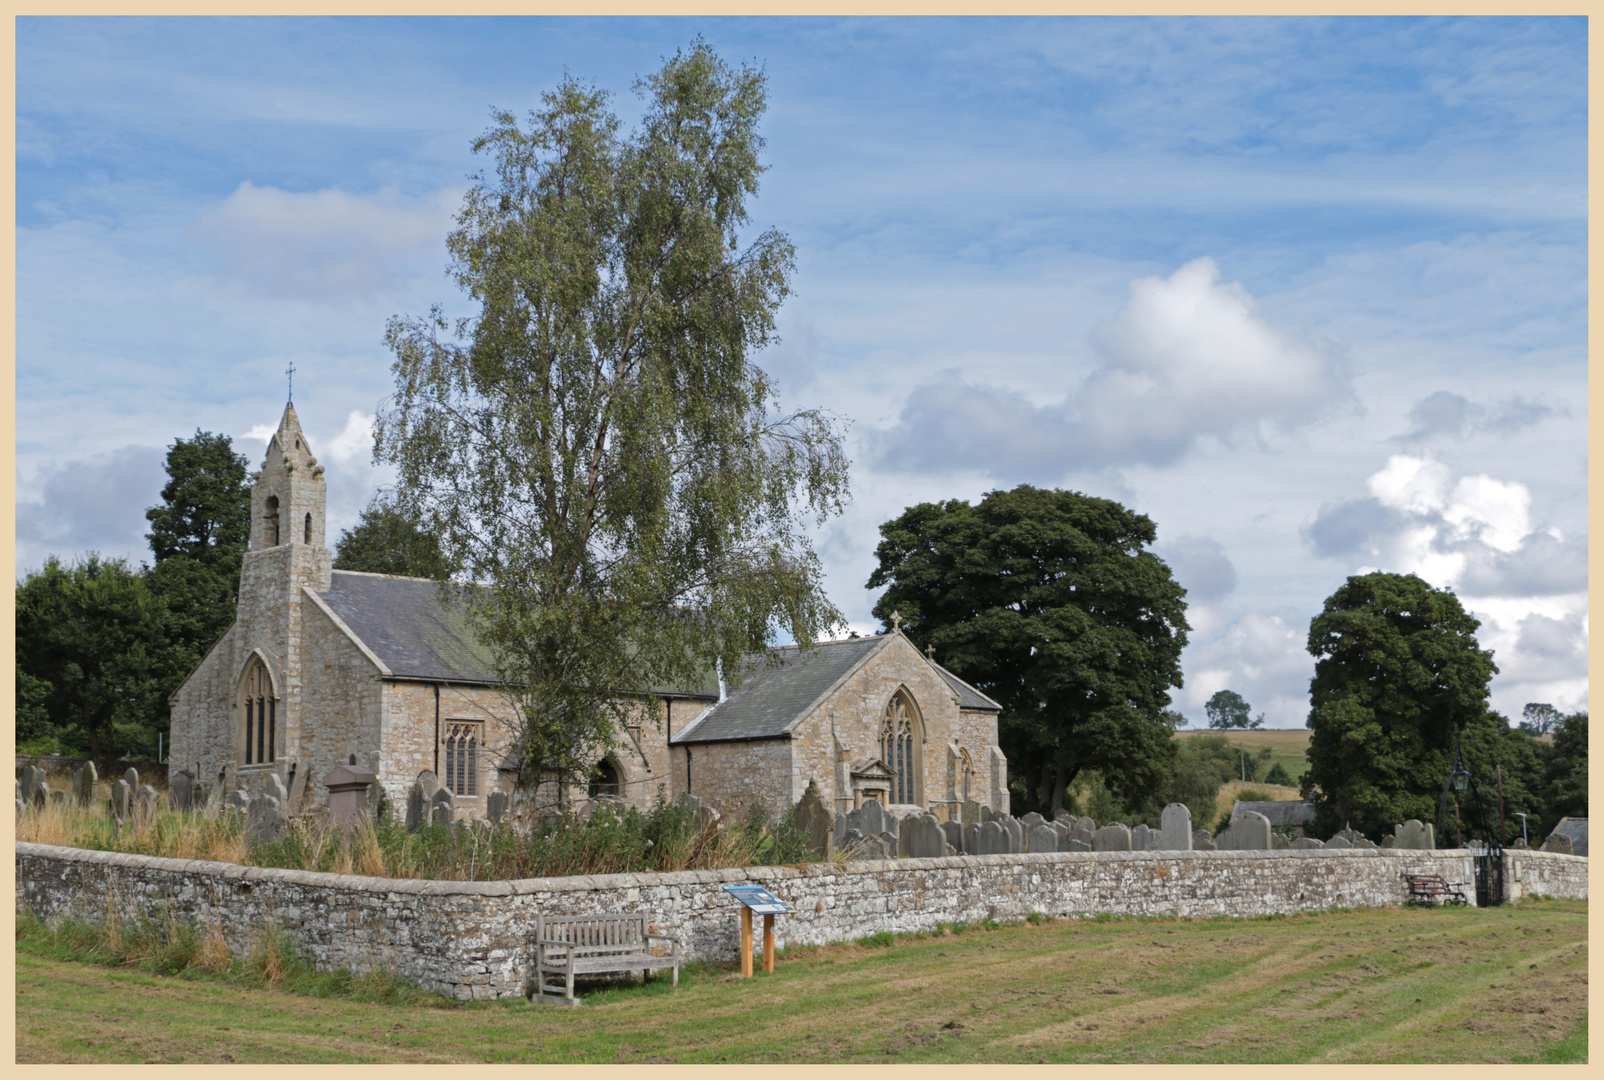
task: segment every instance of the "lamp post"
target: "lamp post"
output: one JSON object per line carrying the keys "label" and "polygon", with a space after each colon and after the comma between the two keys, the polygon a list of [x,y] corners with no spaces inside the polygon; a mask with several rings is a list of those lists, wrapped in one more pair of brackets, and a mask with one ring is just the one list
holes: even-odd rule
{"label": "lamp post", "polygon": [[1439,803],[1439,811],[1437,819],[1437,836],[1442,839],[1446,823],[1446,805],[1450,787],[1458,794],[1465,791],[1469,783],[1470,775],[1462,760],[1460,741],[1460,733],[1456,728],[1455,737],[1455,754],[1453,767],[1445,782]]}
{"label": "lamp post", "polygon": [[1522,819],[1522,841],[1530,846],[1527,837],[1527,814],[1520,812],[1514,812],[1514,815]]}

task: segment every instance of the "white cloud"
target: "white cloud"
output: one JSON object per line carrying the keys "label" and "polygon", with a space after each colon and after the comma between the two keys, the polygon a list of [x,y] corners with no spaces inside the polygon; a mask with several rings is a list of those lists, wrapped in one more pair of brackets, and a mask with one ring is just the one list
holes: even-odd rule
{"label": "white cloud", "polygon": [[144,534],[148,526],[144,510],[161,503],[161,490],[166,481],[164,448],[132,445],[104,454],[44,467],[30,483],[19,482],[16,532],[18,573],[38,568],[51,553],[70,560],[88,551],[97,551],[107,558],[124,558],[135,564],[151,557]]}
{"label": "white cloud", "polygon": [[1176,694],[1176,705],[1198,726],[1204,725],[1204,704],[1218,690],[1231,689],[1250,701],[1255,715],[1263,711],[1268,727],[1296,727],[1304,725],[1308,711],[1308,684],[1313,672],[1313,660],[1306,650],[1306,625],[1290,615],[1248,610],[1223,633],[1189,647],[1186,654],[1187,686]]}
{"label": "white cloud", "polygon": [[339,433],[327,442],[325,452],[331,458],[342,465],[355,462],[360,464],[365,462],[373,447],[373,432],[377,416],[358,409],[350,412],[344,427]]}
{"label": "white cloud", "polygon": [[202,213],[193,223],[191,237],[220,256],[224,275],[272,298],[336,303],[356,297],[364,298],[396,288],[420,256],[440,264],[442,240],[451,225],[451,217],[461,193],[446,188],[423,200],[405,200],[392,188],[373,196],[353,195],[335,188],[311,192],[288,192],[272,186],[259,187],[246,180],[220,204]]}

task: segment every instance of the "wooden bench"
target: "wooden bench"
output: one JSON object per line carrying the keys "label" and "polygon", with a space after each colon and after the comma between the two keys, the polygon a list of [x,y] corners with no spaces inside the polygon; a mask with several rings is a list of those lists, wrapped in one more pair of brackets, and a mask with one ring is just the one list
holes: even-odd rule
{"label": "wooden bench", "polygon": [[1444,903],[1464,905],[1468,902],[1459,883],[1447,883],[1440,875],[1407,873],[1403,875],[1408,885],[1409,893],[1406,905],[1435,906],[1439,899]]}
{"label": "wooden bench", "polygon": [[[677,938],[648,932],[645,917],[608,915],[537,917],[534,941],[535,963],[533,974],[524,984],[524,994],[530,1002],[576,1006],[580,1004],[574,992],[575,975],[641,970],[643,981],[652,969],[672,968],[672,986],[677,987],[681,945]],[[666,956],[652,953],[649,947],[654,940],[668,943],[670,951]],[[557,976],[563,984],[547,986],[547,975]]]}

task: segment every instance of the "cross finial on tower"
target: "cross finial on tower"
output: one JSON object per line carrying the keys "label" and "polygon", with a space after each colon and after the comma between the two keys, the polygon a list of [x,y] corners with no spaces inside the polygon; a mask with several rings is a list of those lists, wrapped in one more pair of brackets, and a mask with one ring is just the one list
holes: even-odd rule
{"label": "cross finial on tower", "polygon": [[931,662],[934,662],[934,648],[933,643],[928,643],[926,649],[927,656]]}
{"label": "cross finial on tower", "polygon": [[289,380],[288,385],[288,393],[287,400],[293,402],[293,375],[296,369],[292,361],[289,365],[286,372]]}
{"label": "cross finial on tower", "polygon": [[891,618],[892,618],[894,631],[900,632],[900,627],[901,617],[899,612],[893,611]]}

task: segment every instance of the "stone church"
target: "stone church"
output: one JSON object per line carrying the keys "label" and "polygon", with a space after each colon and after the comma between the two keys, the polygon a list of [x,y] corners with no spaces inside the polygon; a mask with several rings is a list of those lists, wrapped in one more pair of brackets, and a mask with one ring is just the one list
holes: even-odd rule
{"label": "stone church", "polygon": [[[188,771],[220,793],[240,788],[257,796],[275,775],[286,788],[291,812],[326,804],[328,794],[319,781],[340,764],[373,770],[391,799],[400,803],[420,773],[430,769],[453,794],[459,816],[480,817],[489,791],[512,789],[512,773],[501,768],[510,744],[510,702],[497,687],[490,653],[474,637],[464,608],[425,579],[334,570],[325,532],[326,482],[291,405],[287,406],[252,487],[250,543],[244,558],[236,620],[171,698],[171,769]],[[996,743],[999,705],[918,651],[897,629],[879,636],[780,648],[748,659],[737,689],[730,690],[712,673],[698,686],[634,694],[659,700],[658,716],[618,731],[614,749],[597,761],[591,781],[563,793],[568,802],[614,797],[646,809],[658,798],[690,793],[727,814],[740,813],[758,798],[777,810],[795,804],[811,781],[842,811],[874,798],[895,810],[952,808],[966,799],[1007,811],[1006,762]]]}

